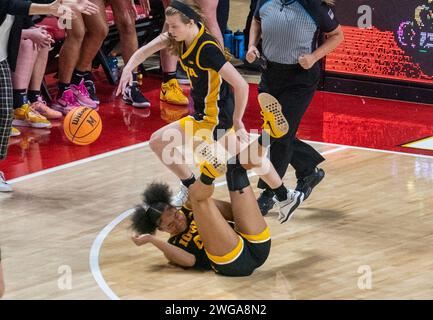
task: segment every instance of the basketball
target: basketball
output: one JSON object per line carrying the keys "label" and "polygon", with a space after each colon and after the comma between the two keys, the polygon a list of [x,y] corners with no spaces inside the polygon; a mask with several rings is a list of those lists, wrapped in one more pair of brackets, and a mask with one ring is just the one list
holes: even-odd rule
{"label": "basketball", "polygon": [[64,131],[67,138],[73,143],[79,145],[87,145],[92,143],[98,139],[102,130],[102,122],[100,117],[98,113],[94,110],[90,108],[86,107],[81,107],[74,109],[67,114],[64,120]]}

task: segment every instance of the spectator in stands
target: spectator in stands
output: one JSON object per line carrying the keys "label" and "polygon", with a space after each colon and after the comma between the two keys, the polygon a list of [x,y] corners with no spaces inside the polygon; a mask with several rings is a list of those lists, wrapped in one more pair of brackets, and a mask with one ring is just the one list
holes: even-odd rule
{"label": "spectator in stands", "polygon": [[[301,120],[316,91],[320,74],[320,60],[338,46],[344,39],[342,30],[330,6],[334,0],[258,0],[251,27],[247,57],[247,62],[252,63],[262,55],[267,59],[267,64],[261,78],[258,92],[265,92],[275,96],[282,106],[284,115],[289,124],[289,132],[281,138],[271,138],[270,157],[272,163],[281,177],[285,175],[289,163],[294,167],[298,181],[296,190],[304,193],[307,200],[313,188],[324,178],[324,171],[316,166],[325,159],[313,148],[295,137]],[[262,214],[266,214],[274,206],[273,193],[263,180],[259,180],[258,187],[264,190],[258,200]],[[324,35],[323,43],[318,46],[318,35]],[[256,48],[261,38],[263,54]]]}
{"label": "spectator in stands", "polygon": [[[19,46],[20,38],[10,37],[10,33],[14,20],[14,15],[30,15],[47,14],[58,15],[63,14],[63,10],[59,10],[61,5],[86,14],[93,14],[97,12],[98,8],[93,4],[87,0],[58,0],[48,4],[36,4],[29,1],[19,0],[0,0],[0,160],[4,160],[6,156],[9,137],[11,133],[12,123],[13,97],[11,73],[7,59],[8,57],[8,47],[10,49]],[[5,180],[4,174],[0,170],[0,192],[11,192],[12,188]]]}
{"label": "spectator in stands", "polygon": [[98,108],[100,102],[97,96],[91,72],[93,60],[97,54],[104,40],[108,33],[108,27],[106,22],[105,5],[104,0],[91,0],[99,9],[98,13],[90,16],[79,14],[72,22],[72,28],[66,30],[66,38],[59,55],[58,88],[57,98],[51,107],[65,115],[73,109],[79,106],[86,106],[94,109]]}
{"label": "spectator in stands", "polygon": [[[114,21],[119,33],[122,56],[125,64],[126,65],[131,57],[138,48],[138,39],[135,25],[137,14],[136,8],[133,1],[117,0],[106,0],[107,3],[110,4],[113,11]],[[139,89],[137,78],[137,71],[136,68],[133,72],[133,80],[132,85],[128,86],[122,99],[127,103],[137,108],[150,107],[150,102],[142,94]],[[143,10],[143,14],[148,16],[150,12],[149,0],[138,0]]]}
{"label": "spectator in stands", "polygon": [[[18,55],[11,55],[7,58],[12,72],[14,115],[13,126],[28,126],[36,128],[49,128],[51,125],[49,119],[57,119],[63,117],[60,112],[50,109],[42,98],[40,91],[47,63],[49,50],[53,41],[51,37],[45,29],[40,27],[34,27],[31,17],[25,16],[17,16],[12,27],[12,34],[15,35],[21,33],[21,40]],[[38,0],[39,3],[43,1]]]}

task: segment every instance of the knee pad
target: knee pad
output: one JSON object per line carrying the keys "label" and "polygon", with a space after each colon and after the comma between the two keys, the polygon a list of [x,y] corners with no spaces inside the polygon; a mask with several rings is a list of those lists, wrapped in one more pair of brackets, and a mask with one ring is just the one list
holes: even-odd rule
{"label": "knee pad", "polygon": [[240,191],[242,194],[242,190],[250,185],[249,178],[248,180],[247,172],[240,163],[238,156],[236,156],[235,162],[233,158],[228,161],[226,176],[227,183],[229,191]]}

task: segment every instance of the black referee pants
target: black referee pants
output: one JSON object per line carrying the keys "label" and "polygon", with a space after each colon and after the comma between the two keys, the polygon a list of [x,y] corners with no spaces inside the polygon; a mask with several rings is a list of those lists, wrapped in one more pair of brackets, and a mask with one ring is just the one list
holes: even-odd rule
{"label": "black referee pants", "polygon": [[[263,72],[259,86],[259,92],[266,92],[277,98],[282,106],[282,110],[289,124],[289,132],[284,136],[278,139],[272,138],[269,153],[271,161],[280,177],[283,178],[290,163],[295,170],[296,176],[299,179],[311,174],[316,166],[320,163],[325,160],[315,149],[306,143],[296,138],[297,131],[302,118],[311,102],[318,85],[320,74],[320,67],[317,62],[311,69],[307,70],[298,65],[285,65],[268,62],[268,66]],[[269,188],[265,182],[260,179],[258,183],[258,188],[262,189]]]}

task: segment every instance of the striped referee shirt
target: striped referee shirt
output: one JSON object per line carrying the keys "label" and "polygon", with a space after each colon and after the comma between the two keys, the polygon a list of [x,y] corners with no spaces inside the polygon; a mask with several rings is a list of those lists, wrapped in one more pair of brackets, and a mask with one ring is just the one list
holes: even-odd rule
{"label": "striped referee shirt", "polygon": [[282,64],[294,64],[298,63],[298,59],[301,55],[312,53],[317,47],[318,37],[321,32],[330,32],[336,29],[339,24],[331,8],[320,0],[259,0],[253,17],[261,23],[263,55],[270,61]]}

